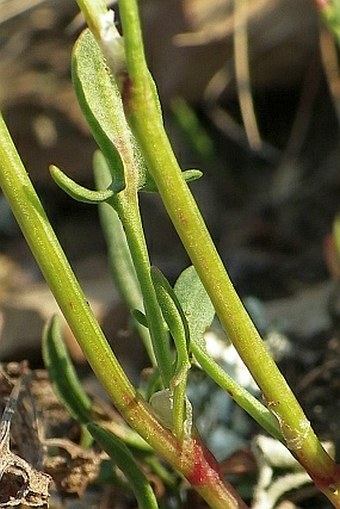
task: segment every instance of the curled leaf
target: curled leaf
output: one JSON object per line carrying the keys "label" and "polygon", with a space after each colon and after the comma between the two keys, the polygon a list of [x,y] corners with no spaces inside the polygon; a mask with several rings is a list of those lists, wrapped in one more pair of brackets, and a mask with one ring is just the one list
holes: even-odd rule
{"label": "curled leaf", "polygon": [[112,197],[114,193],[111,189],[101,190],[91,190],[84,187],[78,184],[69,177],[60,169],[54,165],[50,165],[50,172],[53,179],[60,188],[74,199],[81,202],[88,203],[92,203],[97,204],[105,201]]}

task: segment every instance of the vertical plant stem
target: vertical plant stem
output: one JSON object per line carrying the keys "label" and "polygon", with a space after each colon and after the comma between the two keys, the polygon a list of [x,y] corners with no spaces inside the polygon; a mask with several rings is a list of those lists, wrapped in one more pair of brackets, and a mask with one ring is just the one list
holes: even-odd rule
{"label": "vertical plant stem", "polygon": [[[99,211],[102,227],[106,240],[108,251],[109,263],[112,273],[114,281],[122,297],[130,310],[138,309],[144,312],[144,304],[141,289],[123,226],[117,212],[112,205],[104,202],[99,205]],[[97,189],[101,189],[106,188],[111,177],[107,163],[103,155],[99,151],[95,153],[94,162],[94,172]],[[153,366],[157,365],[155,354],[149,332],[149,329],[137,323],[136,325]]]}
{"label": "vertical plant stem", "polygon": [[151,277],[150,268],[150,262],[137,201],[137,193],[133,202],[130,198],[126,200],[126,196],[118,201],[117,210],[123,225],[133,262],[140,285],[143,298],[145,312],[148,322],[150,334],[153,340],[154,350],[163,384],[167,388],[173,375],[172,358],[169,343],[169,337],[159,306]]}
{"label": "vertical plant stem", "polygon": [[[125,167],[126,188],[115,196],[106,204],[116,210],[124,230],[127,244],[126,245],[130,253],[139,285],[145,312],[148,322],[148,326],[152,342],[154,354],[156,358],[159,371],[164,386],[168,387],[173,374],[172,361],[168,332],[163,319],[154,288],[151,277],[150,268],[150,262],[139,209],[136,177],[133,157],[131,154],[131,164]],[[109,174],[106,162],[103,156],[99,154],[100,160],[100,172],[104,172],[103,176]],[[126,146],[126,154],[130,151],[132,147]]]}
{"label": "vertical plant stem", "polygon": [[339,481],[337,467],[320,443],[290,388],[268,352],[260,336],[237,294],[218,254],[196,203],[184,179],[164,129],[155,100],[154,89],[145,60],[137,4],[135,0],[119,0],[121,18],[123,26],[128,74],[125,87],[125,109],[134,133],[138,141],[151,174],[155,181],[167,211],[209,295],[224,328],[261,389],[269,407],[278,420],[282,434],[288,446],[313,478],[318,486],[329,486]]}

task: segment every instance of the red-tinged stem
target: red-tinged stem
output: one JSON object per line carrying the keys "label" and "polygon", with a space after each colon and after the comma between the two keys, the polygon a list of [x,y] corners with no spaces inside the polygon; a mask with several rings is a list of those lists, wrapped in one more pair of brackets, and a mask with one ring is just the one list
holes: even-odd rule
{"label": "red-tinged stem", "polygon": [[247,505],[243,501],[231,485],[221,477],[219,470],[219,464],[211,453],[198,438],[186,438],[181,445],[171,432],[163,427],[150,412],[149,408],[141,397],[137,395],[133,402],[130,403],[125,410],[124,417],[137,432],[160,454],[178,471],[184,476],[193,487],[209,504],[212,509],[246,509]]}

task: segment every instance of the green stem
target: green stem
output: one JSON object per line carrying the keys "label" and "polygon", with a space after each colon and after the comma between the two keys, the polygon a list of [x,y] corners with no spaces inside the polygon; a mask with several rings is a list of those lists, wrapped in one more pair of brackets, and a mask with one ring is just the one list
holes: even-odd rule
{"label": "green stem", "polygon": [[0,185],[7,199],[30,248],[58,304],[98,379],[106,390],[116,407],[131,426],[156,451],[184,476],[209,503],[212,509],[247,509],[245,505],[230,485],[221,478],[217,466],[202,445],[191,439],[182,446],[170,432],[160,424],[144,400],[129,381],[108,343],[70,266],[53,230],[14,145],[1,114],[0,115]]}
{"label": "green stem", "polygon": [[330,485],[336,482],[338,475],[336,465],[321,445],[289,386],[271,357],[236,292],[215,247],[196,203],[187,185],[182,178],[181,171],[165,131],[155,99],[154,89],[145,60],[137,4],[135,0],[119,0],[120,13],[123,26],[128,75],[125,86],[125,110],[150,172],[155,182],[170,217],[210,297],[220,321],[263,393],[269,408],[277,419],[285,442],[313,478],[318,485]]}
{"label": "green stem", "polygon": [[137,192],[127,195],[127,191],[125,190],[115,198],[115,206],[123,225],[135,269],[142,293],[145,312],[157,362],[164,386],[168,387],[173,374],[172,357],[170,349],[169,338],[160,309],[151,277],[150,268],[150,262],[139,210]]}
{"label": "green stem", "polygon": [[[104,202],[99,205],[99,212],[102,228],[107,244],[109,264],[116,287],[130,310],[138,309],[144,311],[144,304],[141,290],[122,223],[116,211],[110,204]],[[102,189],[106,187],[111,177],[107,162],[101,152],[97,151],[94,157],[94,174],[97,188]],[[149,329],[136,322],[136,326],[147,352],[153,366],[157,365],[153,347],[149,332]]]}

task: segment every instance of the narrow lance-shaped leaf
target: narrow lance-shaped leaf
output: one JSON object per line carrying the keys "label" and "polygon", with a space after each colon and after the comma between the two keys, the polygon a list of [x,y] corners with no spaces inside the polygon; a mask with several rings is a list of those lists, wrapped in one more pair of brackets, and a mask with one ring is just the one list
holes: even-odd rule
{"label": "narrow lance-shaped leaf", "polygon": [[83,423],[87,423],[86,429],[111,457],[127,478],[136,496],[140,509],[158,509],[158,505],[151,487],[144,474],[135,462],[132,454],[124,443],[110,432],[91,420],[91,402],[84,391],[75,372],[62,338],[59,319],[55,316],[46,326],[43,341],[43,356],[51,378],[53,386],[63,403],[75,419]]}
{"label": "narrow lance-shaped leaf", "polygon": [[190,338],[188,324],[184,312],[174,291],[165,277],[159,269],[155,267],[151,267],[151,273],[157,296],[164,318],[175,341],[176,349],[179,357],[178,361],[184,363],[189,361],[188,352]]}
{"label": "narrow lance-shaped leaf", "polygon": [[[156,293],[161,310],[175,343],[177,356],[175,372],[171,381],[169,394],[162,390],[160,395],[163,399],[165,407],[167,405],[173,408],[173,429],[175,434],[179,439],[183,439],[191,430],[191,407],[189,402],[186,397],[186,389],[188,372],[191,366],[189,355],[189,350],[190,338],[188,325],[185,316],[174,291],[165,277],[156,267],[152,267],[151,272]],[[153,399],[155,404],[155,395]]]}
{"label": "narrow lance-shaped leaf", "polygon": [[[106,8],[105,2],[96,3],[93,11],[87,0],[78,0],[82,8],[92,32],[85,30],[80,36],[74,48],[72,63],[72,76],[80,105],[98,144],[109,163],[110,169],[114,178],[113,189],[117,193],[124,189],[127,178],[125,172],[131,156],[128,152],[132,147],[133,157],[138,160],[136,179],[138,190],[158,191],[148,171],[134,137],[125,118],[123,104],[118,84],[122,74],[126,71],[123,39],[116,28],[114,11]],[[198,170],[191,171],[184,177],[195,181],[200,175]]]}
{"label": "narrow lance-shaped leaf", "polygon": [[[153,190],[157,188],[148,172],[138,146],[125,117],[122,99],[117,84],[95,39],[89,30],[85,30],[78,39],[73,50],[72,67],[72,76],[79,103],[97,143],[108,162],[113,181],[111,188],[117,194],[125,188],[127,177],[126,172],[133,172],[137,188],[141,189],[145,186]],[[186,178],[193,180],[198,179],[201,173],[197,170],[190,170]]]}
{"label": "narrow lance-shaped leaf", "polygon": [[78,378],[62,337],[60,319],[55,315],[46,325],[44,329],[42,345],[42,350],[44,363],[47,369],[53,386],[56,393],[73,418],[81,423],[86,423],[90,421],[92,403],[83,388]]}
{"label": "narrow lance-shaped leaf", "polygon": [[[81,424],[86,424],[98,419],[106,421],[108,417],[103,409],[95,403],[93,403],[84,390],[80,380],[79,379],[62,337],[61,324],[59,317],[56,315],[46,324],[43,335],[42,350],[44,363],[48,371],[51,382],[54,389],[61,402],[66,408],[74,419]],[[150,451],[150,448],[144,440],[135,432],[127,426],[116,423],[113,426],[115,435],[126,444],[142,451]],[[88,440],[88,433],[86,427],[82,426],[85,433],[83,439]]]}
{"label": "narrow lance-shaped leaf", "polygon": [[125,444],[118,439],[110,432],[97,424],[90,423],[87,427],[88,430],[94,438],[108,454],[123,473],[127,479],[137,499],[139,509],[158,509],[157,501],[151,486],[142,470],[137,464],[132,454]]}

